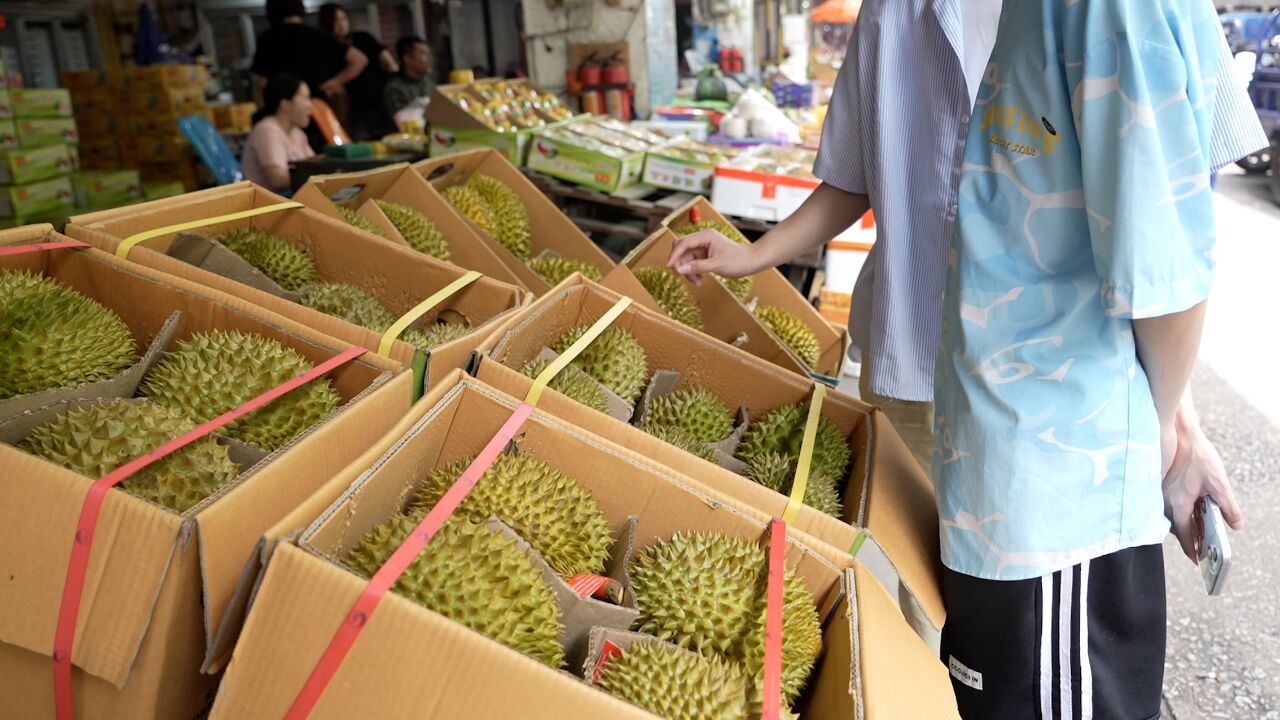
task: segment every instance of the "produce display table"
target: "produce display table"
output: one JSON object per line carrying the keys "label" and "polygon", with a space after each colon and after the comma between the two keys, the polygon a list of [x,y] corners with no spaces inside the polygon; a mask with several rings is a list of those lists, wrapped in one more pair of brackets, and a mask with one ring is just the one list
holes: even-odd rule
{"label": "produce display table", "polygon": [[309,159],[292,163],[290,167],[290,187],[296,191],[310,176],[361,171],[403,162],[416,162],[426,158],[426,154],[402,153],[353,158],[342,158],[319,155]]}

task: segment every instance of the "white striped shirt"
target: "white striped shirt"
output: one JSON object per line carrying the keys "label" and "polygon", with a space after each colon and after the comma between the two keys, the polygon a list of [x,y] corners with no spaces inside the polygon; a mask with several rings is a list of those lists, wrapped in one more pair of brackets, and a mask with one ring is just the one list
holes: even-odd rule
{"label": "white striped shirt", "polygon": [[[877,240],[855,287],[849,328],[853,346],[871,358],[869,388],[875,394],[910,401],[932,401],[934,368],[940,336],[946,257],[950,246],[963,150],[972,105],[962,67],[964,51],[960,0],[865,0],[842,68],[837,79],[814,172],[823,181],[848,192],[868,195],[877,226]],[[1251,102],[1235,77],[1234,63],[1224,37],[1221,41],[1217,99],[1211,144],[1212,164],[1216,169],[1239,159],[1231,150],[1242,145],[1267,146]]]}

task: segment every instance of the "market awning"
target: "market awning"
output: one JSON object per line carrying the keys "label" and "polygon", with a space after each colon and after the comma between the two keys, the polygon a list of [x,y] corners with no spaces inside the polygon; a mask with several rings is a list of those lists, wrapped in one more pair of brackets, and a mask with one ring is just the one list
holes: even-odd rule
{"label": "market awning", "polygon": [[852,23],[856,21],[862,0],[828,0],[811,11],[811,20],[818,23],[841,24]]}

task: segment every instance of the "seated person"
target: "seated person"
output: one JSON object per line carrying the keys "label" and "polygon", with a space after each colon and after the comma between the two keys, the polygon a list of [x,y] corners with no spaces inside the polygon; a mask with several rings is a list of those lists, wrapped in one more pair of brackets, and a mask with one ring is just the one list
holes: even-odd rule
{"label": "seated person", "polygon": [[245,178],[263,187],[277,191],[290,189],[289,163],[315,156],[308,142],[304,129],[311,123],[311,95],[308,85],[295,75],[281,74],[271,78],[263,88],[264,104],[254,115],[254,125],[244,147],[241,164]]}
{"label": "seated person", "polygon": [[396,44],[396,51],[400,64],[401,71],[387,80],[383,93],[384,108],[394,119],[402,110],[425,107],[427,99],[436,86],[431,76],[433,68],[433,59],[429,46],[422,38],[415,36],[407,36],[399,39]]}

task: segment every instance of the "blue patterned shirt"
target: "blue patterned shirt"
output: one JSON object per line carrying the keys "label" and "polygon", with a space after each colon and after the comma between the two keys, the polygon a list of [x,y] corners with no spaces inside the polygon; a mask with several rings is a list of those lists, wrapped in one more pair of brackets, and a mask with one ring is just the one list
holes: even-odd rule
{"label": "blue patterned shirt", "polygon": [[[1209,177],[1215,158],[1214,115],[1218,94],[1242,92],[1238,86],[1218,83],[1220,30],[1212,4],[1204,0],[1023,0],[1007,3],[973,115],[959,190],[959,214],[949,266],[937,374],[934,476],[938,491],[943,562],[956,571],[993,580],[1034,578],[1124,548],[1161,542],[1169,527],[1163,514],[1159,430],[1150,388],[1136,355],[1132,320],[1180,312],[1206,299],[1213,278],[1214,216]],[[1238,157],[1252,150],[1256,133],[1239,137]]]}

